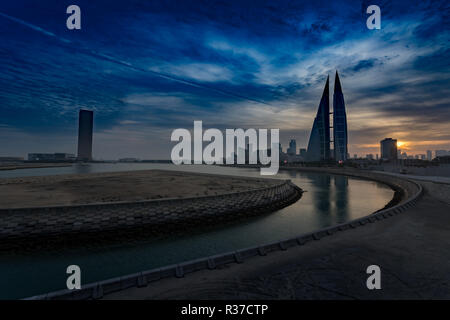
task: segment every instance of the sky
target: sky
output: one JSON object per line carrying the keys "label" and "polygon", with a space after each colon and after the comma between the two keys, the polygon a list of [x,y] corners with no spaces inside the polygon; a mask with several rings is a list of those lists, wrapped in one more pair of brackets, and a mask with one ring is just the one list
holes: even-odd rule
{"label": "sky", "polygon": [[[290,139],[296,139],[298,148],[305,148],[327,76],[330,75],[330,89],[334,84],[334,73],[339,70],[346,105],[349,136],[349,154],[379,153],[379,141],[387,137],[397,138],[402,144],[401,149],[410,154],[424,153],[428,150],[450,149],[450,16],[448,1],[228,1],[113,1],[93,0],[31,1],[17,0],[0,2],[0,156],[25,156],[33,152],[59,152],[76,153],[79,108],[94,110],[94,131],[93,154],[96,159],[115,159],[123,157],[146,159],[169,159],[173,144],[169,139],[173,130],[179,128],[193,129],[193,120],[203,120],[203,128],[279,128],[284,151]],[[81,8],[81,30],[68,30],[66,8],[73,3]],[[373,3],[381,8],[381,29],[368,30],[366,8]]]}

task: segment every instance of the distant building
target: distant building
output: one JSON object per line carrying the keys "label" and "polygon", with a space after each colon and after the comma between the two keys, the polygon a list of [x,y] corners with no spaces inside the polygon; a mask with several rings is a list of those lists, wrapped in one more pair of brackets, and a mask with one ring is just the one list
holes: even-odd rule
{"label": "distant building", "polygon": [[83,161],[92,161],[92,148],[93,126],[93,111],[85,110],[79,110],[79,119],[78,142],[78,155],[77,159]]}
{"label": "distant building", "polygon": [[366,159],[371,160],[375,159],[374,158],[373,154],[367,154],[366,157]]}
{"label": "distant building", "polygon": [[450,155],[446,155],[448,156],[439,156],[435,158],[436,161],[440,163],[450,164]]}
{"label": "distant building", "polygon": [[309,139],[307,150],[307,155],[308,161],[329,161],[333,159],[338,162],[346,161],[348,157],[348,143],[347,122],[344,98],[338,73],[336,71],[334,87],[333,102],[333,149],[331,149],[330,130],[330,115],[329,92],[329,77],[327,77],[325,86],[313,124]]}
{"label": "distant building", "polygon": [[43,162],[54,161],[71,161],[75,160],[75,156],[74,154],[66,153],[29,153],[28,156],[28,161],[39,161]]}
{"label": "distant building", "polygon": [[302,159],[306,159],[307,155],[307,150],[304,148],[300,148],[299,151],[300,156],[304,158]]}
{"label": "distant building", "polygon": [[430,161],[432,160],[432,151],[431,150],[427,150],[427,160]]}
{"label": "distant building", "polygon": [[28,156],[28,161],[49,161],[54,160],[54,154],[46,153],[29,153]]}
{"label": "distant building", "polygon": [[54,153],[54,158],[56,161],[60,161],[75,160],[75,155],[71,153]]}
{"label": "distant building", "polygon": [[327,79],[316,116],[314,120],[307,148],[308,158],[309,161],[330,161],[330,122],[329,93],[329,76]]}
{"label": "distant building", "polygon": [[357,159],[358,158],[357,155],[358,154],[354,154],[354,159]]}
{"label": "distant building", "polygon": [[445,150],[436,150],[435,153],[435,157],[440,157],[450,155],[449,152],[448,152]]}
{"label": "distant building", "polygon": [[386,138],[380,142],[381,159],[386,160],[397,160],[397,140],[395,139],[390,138]]}
{"label": "distant building", "polygon": [[379,154],[376,154],[376,160],[379,160]]}
{"label": "distant building", "polygon": [[[254,145],[250,143],[246,143],[244,152],[245,156],[245,163],[248,164],[253,163],[254,161],[258,162],[259,160],[259,155],[257,151],[257,144],[255,147]],[[268,151],[269,153],[269,148]]]}
{"label": "distant building", "polygon": [[296,153],[297,148],[296,145],[296,141],[295,139],[291,139],[289,143],[289,146],[287,150],[287,154],[290,155],[295,155]]}
{"label": "distant building", "polygon": [[420,157],[421,160],[426,160],[426,155],[425,154],[421,154]]}

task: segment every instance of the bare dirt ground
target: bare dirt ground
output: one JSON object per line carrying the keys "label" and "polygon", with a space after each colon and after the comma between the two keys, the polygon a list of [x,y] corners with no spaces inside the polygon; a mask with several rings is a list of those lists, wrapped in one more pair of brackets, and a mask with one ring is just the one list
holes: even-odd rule
{"label": "bare dirt ground", "polygon": [[14,178],[0,179],[0,208],[12,208],[42,206],[81,204],[123,201],[136,201],[149,199],[170,198],[179,198],[212,195],[234,192],[238,192],[267,187],[279,182],[273,179],[267,179],[236,177],[218,175],[200,174],[172,171],[153,170],[140,171],[69,175],[60,175],[36,177]]}

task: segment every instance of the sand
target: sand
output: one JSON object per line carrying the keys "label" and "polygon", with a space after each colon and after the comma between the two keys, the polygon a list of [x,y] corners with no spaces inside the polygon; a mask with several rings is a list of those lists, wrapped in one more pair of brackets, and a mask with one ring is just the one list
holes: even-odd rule
{"label": "sand", "polygon": [[123,201],[136,201],[149,199],[170,198],[178,198],[213,195],[234,192],[238,192],[271,186],[279,181],[272,179],[252,178],[190,173],[177,171],[147,170],[139,171],[68,175],[59,175],[36,177],[27,177],[0,179],[0,208],[13,208],[58,205],[84,204]]}

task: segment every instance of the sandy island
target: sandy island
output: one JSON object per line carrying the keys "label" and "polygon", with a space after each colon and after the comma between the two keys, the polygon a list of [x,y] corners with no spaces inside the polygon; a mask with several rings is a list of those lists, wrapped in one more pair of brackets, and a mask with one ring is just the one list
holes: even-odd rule
{"label": "sandy island", "polygon": [[12,178],[0,179],[0,208],[12,208],[59,205],[84,204],[105,202],[130,201],[164,198],[179,198],[220,194],[245,191],[267,187],[279,183],[279,180],[192,173],[178,171],[146,170],[142,171],[63,175]]}

